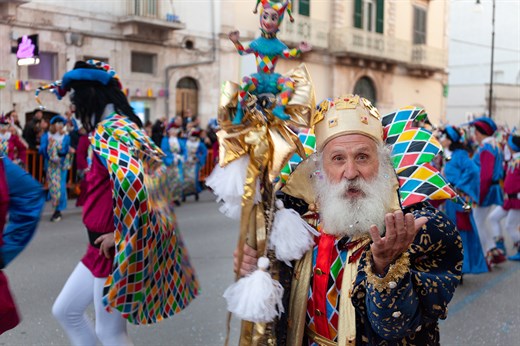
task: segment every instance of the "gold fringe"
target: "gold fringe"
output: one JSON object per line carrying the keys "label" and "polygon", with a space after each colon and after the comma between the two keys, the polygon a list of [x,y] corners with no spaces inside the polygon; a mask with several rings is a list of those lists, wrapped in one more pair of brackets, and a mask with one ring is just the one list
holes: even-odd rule
{"label": "gold fringe", "polygon": [[368,284],[372,285],[377,291],[382,292],[385,290],[390,290],[389,283],[393,281],[397,284],[397,282],[403,278],[409,271],[410,264],[409,255],[407,251],[402,254],[393,264],[391,264],[386,275],[384,277],[380,277],[372,271],[372,255],[370,250],[368,250],[366,256],[367,260],[365,266],[365,271],[367,275],[367,280]]}

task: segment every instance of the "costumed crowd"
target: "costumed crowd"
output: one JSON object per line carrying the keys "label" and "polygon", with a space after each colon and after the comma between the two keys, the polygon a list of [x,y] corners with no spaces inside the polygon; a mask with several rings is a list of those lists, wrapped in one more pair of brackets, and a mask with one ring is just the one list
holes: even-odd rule
{"label": "costumed crowd", "polygon": [[[180,116],[143,123],[124,94],[121,79],[110,65],[96,60],[80,61],[58,81],[38,88],[35,99],[41,104],[22,130],[15,110],[0,117],[0,269],[6,267],[26,247],[36,230],[46,200],[51,202],[53,223],[61,220],[67,205],[70,180],[78,186],[77,206],[81,206],[86,249],[52,305],[52,312],[73,345],[133,345],[126,324],[154,324],[181,312],[199,293],[199,284],[177,225],[174,210],[192,196],[196,202],[206,185],[215,194],[224,214],[240,221],[234,260],[235,282],[223,293],[229,312],[241,319],[240,345],[439,345],[439,320],[447,318],[449,304],[464,274],[486,273],[507,260],[520,261],[520,136],[513,130],[499,129],[491,118],[481,117],[459,127],[447,125],[437,129],[429,123],[426,111],[410,105],[382,115],[363,95],[346,94],[316,103],[311,77],[304,63],[283,74],[275,72],[277,59],[296,59],[312,48],[305,41],[292,50],[276,37],[286,12],[292,21],[290,1],[257,0],[254,12],[260,15],[260,37],[244,46],[237,30],[228,35],[240,55],[255,54],[258,72],[244,77],[239,84],[229,80],[222,85],[218,116],[203,130],[189,108]],[[0,271],[0,334],[15,327],[21,321],[4,272]],[[61,99],[70,94],[71,105],[66,115],[53,114],[47,122],[39,94],[47,89]],[[210,156],[212,174],[201,182],[201,172]],[[44,160],[27,162],[27,148],[38,152]],[[23,169],[44,171],[44,177],[33,177]],[[85,313],[90,304],[94,306],[95,322]]]}

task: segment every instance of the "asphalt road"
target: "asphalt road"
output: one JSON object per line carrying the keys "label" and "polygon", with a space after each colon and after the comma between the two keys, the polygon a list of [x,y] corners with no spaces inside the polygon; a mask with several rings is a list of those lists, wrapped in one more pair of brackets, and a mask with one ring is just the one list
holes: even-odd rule
{"label": "asphalt road", "polygon": [[[129,326],[129,333],[135,344],[148,346],[159,345],[184,346],[223,345],[226,332],[226,320],[227,314],[222,293],[233,280],[232,263],[232,252],[238,235],[238,224],[220,214],[212,196],[205,192],[197,203],[190,200],[177,210],[179,226],[199,278],[201,289],[200,296],[185,310],[178,315],[153,326]],[[51,314],[51,306],[69,275],[85,251],[87,238],[81,223],[80,209],[70,208],[60,223],[49,223],[50,211],[44,213],[38,232],[30,245],[6,270],[23,319],[18,327],[0,336],[0,345],[68,345],[69,341]],[[520,345],[520,263],[508,262],[487,275],[465,276],[463,285],[459,287],[450,306],[447,320],[441,322],[441,345]],[[231,345],[236,345],[238,324],[235,320],[231,330]],[[89,309],[89,315],[93,318],[93,310]]]}

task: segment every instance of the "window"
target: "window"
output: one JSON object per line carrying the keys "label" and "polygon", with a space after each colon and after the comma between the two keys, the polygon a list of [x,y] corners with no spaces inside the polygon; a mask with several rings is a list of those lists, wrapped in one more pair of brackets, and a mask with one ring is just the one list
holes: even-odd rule
{"label": "window", "polygon": [[354,27],[367,30],[372,32],[383,33],[384,29],[384,0],[355,0],[354,5]]}
{"label": "window", "polygon": [[363,77],[359,79],[355,85],[353,93],[361,96],[367,99],[375,106],[377,102],[377,97],[375,87],[373,81],[368,77]]}
{"label": "window", "polygon": [[40,52],[39,55],[40,63],[37,65],[32,65],[28,66],[28,79],[46,80],[50,81],[59,79],[58,74],[57,64],[58,60],[57,53],[45,52]]}
{"label": "window", "polygon": [[413,40],[413,44],[426,44],[426,9],[418,7],[414,7],[414,27]]}
{"label": "window", "polygon": [[363,28],[368,31],[375,31],[375,7],[374,0],[364,0],[363,3]]}
{"label": "window", "polygon": [[131,7],[132,3],[130,3],[131,8],[130,13],[132,15],[142,16],[149,17],[157,17],[158,15],[158,0],[133,0],[133,7],[132,5]]}
{"label": "window", "polygon": [[298,12],[300,15],[307,16],[307,17],[310,16],[310,0],[299,0],[298,5]]}
{"label": "window", "polygon": [[131,71],[141,73],[154,74],[155,70],[156,54],[143,53],[137,52],[132,52],[131,57]]}

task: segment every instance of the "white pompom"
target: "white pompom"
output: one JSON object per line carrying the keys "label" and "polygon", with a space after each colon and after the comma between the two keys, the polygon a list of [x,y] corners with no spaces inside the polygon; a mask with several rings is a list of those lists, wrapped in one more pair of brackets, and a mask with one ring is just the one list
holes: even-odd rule
{"label": "white pompom", "polygon": [[[247,168],[249,164],[249,156],[246,155],[234,161],[224,167],[217,165],[206,179],[205,184],[212,189],[214,194],[217,196],[217,202],[224,202],[219,210],[227,216],[233,219],[239,219],[241,214],[242,195],[244,194],[244,185],[247,173]],[[255,204],[260,201],[260,189],[259,180],[257,180],[255,200]]]}
{"label": "white pompom", "polygon": [[227,302],[227,306],[228,310],[239,317],[240,319],[257,323],[265,323],[272,322],[275,318],[280,316],[284,312],[282,300],[284,289],[278,281],[272,279],[271,275],[267,271],[269,264],[268,258],[264,257],[260,257],[258,261],[258,269],[247,276],[242,278],[226,289],[223,295]]}
{"label": "white pompom", "polygon": [[301,259],[306,252],[311,249],[314,244],[313,236],[317,236],[320,234],[315,229],[306,222],[300,216],[295,210],[283,208],[283,201],[276,200],[276,206],[279,210],[275,214],[269,247],[275,250],[276,258],[284,262],[290,266],[290,261]]}

